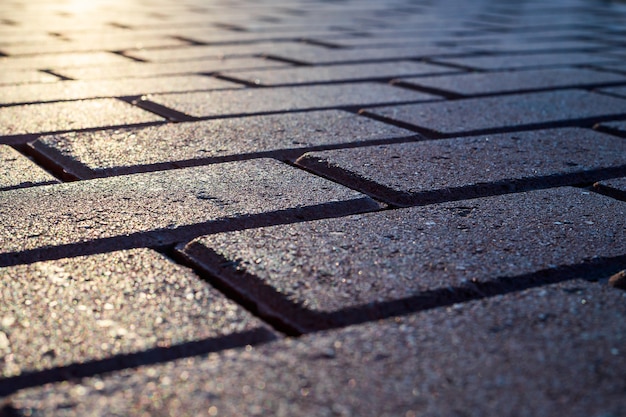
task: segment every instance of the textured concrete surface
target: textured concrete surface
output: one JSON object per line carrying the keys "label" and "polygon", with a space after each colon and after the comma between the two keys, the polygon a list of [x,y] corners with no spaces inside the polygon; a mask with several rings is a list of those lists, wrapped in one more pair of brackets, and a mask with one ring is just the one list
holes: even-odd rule
{"label": "textured concrete surface", "polygon": [[585,191],[571,188],[553,189],[426,206],[351,217],[210,235],[192,242],[181,249],[184,254],[223,283],[254,303],[259,312],[278,319],[301,331],[332,327],[361,320],[363,316],[375,316],[405,311],[411,303],[437,304],[466,284],[479,285],[476,290],[480,295],[481,285],[506,287],[532,278],[525,275],[563,265],[576,265],[592,258],[609,258],[620,256],[626,249],[625,233],[626,204]]}
{"label": "textured concrete surface", "polygon": [[565,414],[569,416],[620,416],[626,412],[623,347],[626,340],[625,313],[626,293],[575,280],[564,284],[553,285],[369,324],[280,342],[164,364],[26,391],[13,400],[16,408],[34,415],[50,416],[161,415],[246,415],[387,416],[448,415],[481,416],[487,415],[548,416]]}
{"label": "textured concrete surface", "polygon": [[[308,153],[296,161],[301,166],[357,188],[395,205],[411,205],[455,198],[471,198],[485,193],[508,192],[533,186],[537,187],[555,184],[579,184],[598,174],[597,170],[626,167],[626,141],[616,141],[613,137],[579,129],[556,129],[500,135],[482,136],[375,146]],[[590,177],[587,171],[596,171]]]}
{"label": "textured concrete surface", "polygon": [[14,0],[0,2],[0,416],[222,416],[239,415],[340,416],[551,416],[620,417],[625,415],[624,308],[626,257],[626,124],[626,3],[619,1],[569,0],[509,2],[490,0],[346,0],[339,2],[312,0],[62,1]]}

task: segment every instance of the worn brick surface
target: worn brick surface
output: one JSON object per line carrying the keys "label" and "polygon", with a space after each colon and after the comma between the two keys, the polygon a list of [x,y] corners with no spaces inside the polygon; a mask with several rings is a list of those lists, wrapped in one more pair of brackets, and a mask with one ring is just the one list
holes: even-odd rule
{"label": "worn brick surface", "polygon": [[377,78],[391,78],[406,75],[420,75],[450,73],[451,69],[428,64],[415,62],[401,62],[385,63],[338,65],[319,67],[307,67],[276,69],[269,71],[262,70],[248,71],[238,71],[231,74],[227,72],[223,75],[236,79],[243,80],[249,83],[266,86],[303,83],[347,81]]}
{"label": "worn brick surface", "polygon": [[[301,330],[321,328],[358,321],[359,317],[403,310],[412,302],[439,302],[468,283],[497,282],[506,278],[514,283],[517,277],[562,265],[575,265],[594,257],[613,257],[622,255],[626,248],[624,239],[626,207],[624,203],[573,188],[545,190],[391,211],[353,217],[217,234],[204,237],[181,249],[184,253],[221,281],[255,303],[259,311],[282,320]],[[505,286],[512,282],[501,282]]]}
{"label": "worn brick surface", "polygon": [[192,91],[237,88],[241,87],[240,85],[205,76],[187,76],[185,77],[166,77],[135,80],[113,80],[92,82],[86,81],[65,81],[52,84],[33,84],[26,86],[0,86],[0,104],[27,103],[107,97],[141,95],[147,93]]}
{"label": "worn brick surface", "polygon": [[8,146],[0,145],[0,190],[5,190],[13,188],[18,188],[32,185],[45,184],[49,184],[57,182],[55,178],[30,161],[29,159],[23,156],[18,152]]}
{"label": "worn brick surface", "polygon": [[183,416],[201,415],[207,411],[216,415],[348,415],[371,416],[452,415],[478,416],[491,415],[521,415],[618,416],[626,412],[625,387],[622,371],[626,365],[622,352],[626,337],[626,328],[622,318],[626,312],[626,294],[581,281],[565,283],[419,313],[405,317],[273,343],[246,350],[238,350],[129,371],[25,391],[12,401],[16,409],[44,416],[122,415],[159,412]]}
{"label": "worn brick surface", "polygon": [[137,129],[126,129],[42,136],[31,145],[35,152],[51,161],[56,161],[61,164],[62,170],[83,178],[99,175],[107,175],[131,172],[160,164],[171,167],[197,164],[203,161],[231,158],[241,155],[258,155],[281,150],[285,156],[295,157],[312,148],[339,146],[408,137],[414,134],[409,131],[342,111],[329,110],[310,112],[221,119],[188,123],[169,124]]}
{"label": "worn brick surface", "polygon": [[440,199],[471,197],[484,193],[528,187],[531,182],[536,186],[547,185],[560,180],[574,184],[593,181],[593,172],[612,167],[626,169],[626,141],[617,141],[612,137],[581,129],[564,129],[527,132],[520,133],[429,141],[307,153],[296,162],[302,166],[344,183],[348,183],[390,202],[400,205],[421,204]]}
{"label": "worn brick surface", "polygon": [[379,83],[357,83],[334,86],[324,86],[284,87],[280,88],[198,93],[176,94],[166,94],[150,96],[149,100],[192,116],[201,117],[224,115],[252,114],[257,113],[328,108],[344,106],[354,106],[387,102],[392,103],[411,101],[428,101],[440,99],[439,97],[425,93],[410,91]]}
{"label": "worn brick surface", "polygon": [[618,62],[618,58],[608,55],[570,52],[571,53],[546,53],[530,54],[510,55],[490,56],[450,58],[437,58],[432,61],[437,63],[458,65],[472,69],[491,70],[502,70],[524,68],[549,67],[554,66],[565,66],[589,64],[609,64]]}
{"label": "worn brick surface", "polygon": [[[230,218],[243,224],[253,221],[251,215],[274,214],[274,221],[287,219],[292,208],[292,216],[306,214],[306,207],[315,207],[319,213],[341,210],[341,202],[352,202],[349,212],[377,208],[375,203],[361,194],[271,160],[256,160],[173,171],[142,174],[9,191],[0,195],[2,220],[0,234],[3,242],[1,259],[8,263],[11,253],[41,249],[44,253],[47,247],[90,242],[91,246],[109,247],[116,243],[115,236],[120,242],[129,236],[145,245],[171,242],[182,233],[193,234],[194,225],[214,226],[219,229],[220,221]],[[47,201],[46,205],[36,204],[40,201]],[[26,253],[25,260],[34,258]]]}
{"label": "worn brick surface", "polygon": [[106,126],[112,126],[162,121],[162,118],[115,99],[99,99],[93,100],[38,104],[8,107],[0,107],[0,135],[13,135],[82,129]]}
{"label": "worn brick surface", "polygon": [[1,376],[7,378],[30,372],[101,360],[134,352],[157,348],[155,354],[166,355],[167,348],[180,349],[190,342],[219,344],[219,337],[241,333],[241,344],[270,339],[272,335],[263,324],[203,282],[189,270],[173,263],[157,253],[142,249],[0,268],[0,283],[4,300],[0,308],[0,339],[6,340],[3,350],[4,361]]}
{"label": "worn brick surface", "polygon": [[611,115],[622,115],[626,113],[626,100],[575,90],[546,92],[460,100],[448,102],[403,105],[368,109],[365,113],[384,117],[444,134],[452,134],[481,131],[502,128],[518,128],[530,125],[546,124],[594,118]]}
{"label": "worn brick surface", "polygon": [[402,77],[397,81],[407,85],[425,88],[434,88],[466,96],[490,94],[542,89],[591,86],[609,83],[626,82],[626,77],[620,75],[586,69],[572,68],[532,70],[482,73],[456,74],[443,76],[423,77]]}

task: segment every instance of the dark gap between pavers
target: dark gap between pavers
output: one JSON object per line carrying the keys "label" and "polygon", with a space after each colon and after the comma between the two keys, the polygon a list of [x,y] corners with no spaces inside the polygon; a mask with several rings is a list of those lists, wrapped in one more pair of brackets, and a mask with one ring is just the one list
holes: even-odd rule
{"label": "dark gap between pavers", "polygon": [[593,184],[593,188],[605,195],[610,196],[617,199],[622,201],[626,201],[626,174],[620,178],[616,178],[600,181]]}

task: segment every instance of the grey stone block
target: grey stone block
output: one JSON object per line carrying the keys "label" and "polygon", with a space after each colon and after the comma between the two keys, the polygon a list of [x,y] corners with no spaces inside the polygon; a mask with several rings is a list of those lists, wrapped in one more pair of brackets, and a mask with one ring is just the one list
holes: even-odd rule
{"label": "grey stone block", "polygon": [[55,177],[49,174],[13,149],[7,146],[0,145],[0,191],[15,188],[27,187],[28,186],[50,184],[58,182]]}

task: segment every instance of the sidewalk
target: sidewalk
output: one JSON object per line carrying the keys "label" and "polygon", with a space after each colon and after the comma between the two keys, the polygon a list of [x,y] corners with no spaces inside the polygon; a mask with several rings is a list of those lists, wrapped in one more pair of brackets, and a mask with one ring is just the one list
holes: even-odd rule
{"label": "sidewalk", "polygon": [[0,7],[0,416],[571,416],[620,417],[626,413],[626,3],[573,0],[512,2],[399,0],[291,1],[6,1]]}

